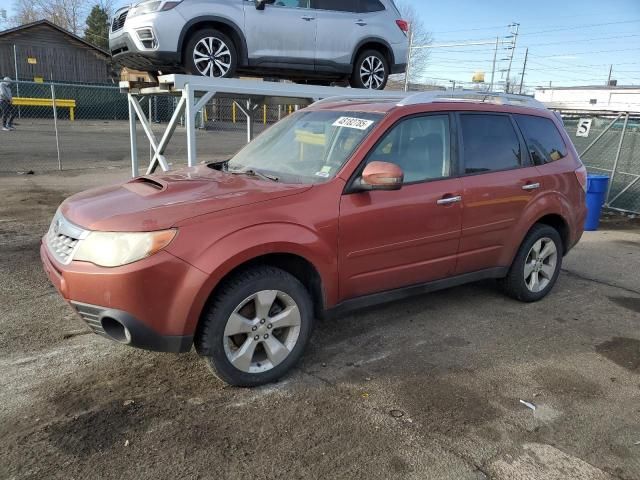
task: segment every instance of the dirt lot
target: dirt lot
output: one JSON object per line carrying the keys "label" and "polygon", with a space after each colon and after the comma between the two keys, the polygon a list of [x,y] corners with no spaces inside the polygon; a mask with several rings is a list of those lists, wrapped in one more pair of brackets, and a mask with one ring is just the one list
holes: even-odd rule
{"label": "dirt lot", "polygon": [[[524,305],[503,297],[492,282],[475,284],[380,307],[320,323],[301,365],[279,384],[251,390],[227,387],[213,379],[194,353],[174,355],[137,351],[93,336],[50,286],[39,264],[38,243],[57,205],[65,196],[90,186],[127,177],[123,168],[103,172],[0,177],[0,302],[3,308],[0,317],[0,478],[16,479],[69,478],[181,478],[222,479],[251,478],[484,479],[640,479],[640,225],[612,223],[615,228],[585,235],[583,242],[568,256],[556,290],[541,303]],[[535,412],[521,403],[521,399],[536,405]]]}
{"label": "dirt lot", "polygon": [[[59,144],[61,163],[64,170],[89,169],[113,169],[117,167],[128,167],[130,163],[130,147],[127,121],[93,121],[79,120],[74,122],[59,121]],[[14,132],[0,132],[0,173],[35,171],[36,173],[58,170],[58,160],[56,139],[53,121],[37,119],[20,119]],[[211,123],[208,130],[197,130],[197,141],[199,161],[227,158],[242,147],[246,142],[246,124]],[[178,127],[166,153],[168,159],[185,159],[187,154],[185,128]],[[149,143],[140,125],[138,125],[137,143],[139,160],[141,168],[148,166],[149,152]],[[167,124],[153,124],[153,130],[159,140]],[[257,132],[262,128],[258,124]]]}

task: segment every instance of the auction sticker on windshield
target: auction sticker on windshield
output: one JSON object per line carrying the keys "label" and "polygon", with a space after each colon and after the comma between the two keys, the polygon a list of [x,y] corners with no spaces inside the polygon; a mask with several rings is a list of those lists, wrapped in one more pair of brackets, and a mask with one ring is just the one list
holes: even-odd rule
{"label": "auction sticker on windshield", "polygon": [[334,122],[332,126],[337,127],[353,128],[360,130],[366,130],[375,122],[371,120],[357,118],[353,117],[340,117]]}

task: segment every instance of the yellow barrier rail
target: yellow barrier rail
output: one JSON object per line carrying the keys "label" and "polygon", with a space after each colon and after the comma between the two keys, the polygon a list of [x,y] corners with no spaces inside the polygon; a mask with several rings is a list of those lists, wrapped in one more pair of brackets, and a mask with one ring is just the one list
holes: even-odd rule
{"label": "yellow barrier rail", "polygon": [[[16,106],[52,107],[53,108],[53,99],[40,98],[14,97],[12,103]],[[75,121],[75,115],[76,101],[72,99],[56,99],[55,103],[57,108],[69,108],[70,121]]]}

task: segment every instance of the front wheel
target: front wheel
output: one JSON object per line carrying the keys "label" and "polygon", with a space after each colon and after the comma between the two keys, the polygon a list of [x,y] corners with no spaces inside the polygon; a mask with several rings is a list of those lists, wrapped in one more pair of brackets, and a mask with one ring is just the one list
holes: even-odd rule
{"label": "front wheel", "polygon": [[237,65],[237,51],[235,46],[231,39],[221,32],[214,29],[206,29],[198,31],[192,36],[187,44],[184,54],[184,63],[185,69],[188,74],[197,75],[213,78],[229,78],[234,76]]}
{"label": "front wheel", "polygon": [[354,88],[378,90],[384,90],[388,81],[389,73],[389,65],[383,54],[375,50],[367,50],[358,56],[350,81],[351,86]]}
{"label": "front wheel", "polygon": [[557,230],[550,226],[536,223],[528,233],[520,247],[507,276],[502,281],[502,286],[506,294],[518,300],[525,302],[532,302],[540,300],[551,291],[559,275],[562,263],[563,249],[562,240]]}
{"label": "front wheel", "polygon": [[270,383],[280,378],[295,365],[301,356],[312,331],[313,321],[313,309],[309,293],[297,278],[282,270],[272,267],[258,267],[240,273],[225,283],[215,295],[202,320],[202,324],[196,339],[196,349],[205,359],[215,375],[231,385],[249,387]]}

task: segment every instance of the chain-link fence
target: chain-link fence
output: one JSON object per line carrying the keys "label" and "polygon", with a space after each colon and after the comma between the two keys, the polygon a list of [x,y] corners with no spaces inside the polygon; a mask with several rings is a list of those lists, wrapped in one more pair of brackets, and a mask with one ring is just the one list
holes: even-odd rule
{"label": "chain-link fence", "polygon": [[[90,85],[24,82],[12,83],[15,132],[0,132],[0,172],[13,172],[65,170],[92,168],[126,167],[130,165],[129,117],[127,98],[116,85]],[[234,99],[213,99],[197,116],[200,160],[228,158],[245,145],[247,140],[246,118]],[[161,135],[176,109],[178,97],[165,96],[146,96],[140,101],[157,137]],[[253,132],[258,133],[296,109],[296,105],[259,105]],[[187,153],[183,118],[166,153],[167,159],[177,165],[186,163]],[[141,160],[150,154],[147,139],[142,129],[138,127],[138,156]]]}
{"label": "chain-link fence", "polygon": [[[91,85],[25,82],[13,82],[11,87],[14,97],[15,131],[0,132],[0,172],[14,172],[64,170],[94,168],[129,167],[131,160],[127,97],[114,85]],[[609,207],[640,213],[640,114],[562,111],[565,126],[589,170],[594,173],[608,174],[612,179],[608,200]],[[233,99],[219,98],[211,101],[197,114],[197,129],[198,157],[200,161],[218,160],[230,157],[247,143],[247,124],[241,102],[236,103]],[[151,127],[158,138],[162,135],[177,106],[179,98],[167,95],[145,96],[141,100],[141,105],[150,120]],[[263,129],[296,110],[296,105],[267,105],[259,105],[255,115],[254,134],[260,133]],[[186,165],[187,145],[183,118],[165,154],[170,164]],[[137,129],[137,148],[141,166],[146,164],[143,159],[152,154],[142,128]],[[586,119],[591,121],[588,136],[577,136],[578,124]]]}
{"label": "chain-link fence", "polygon": [[566,129],[570,136],[585,165],[591,173],[607,175],[611,177],[611,185],[607,200],[607,205],[612,208],[631,212],[640,213],[640,115],[626,112],[620,113],[596,113],[563,111],[562,114]]}

